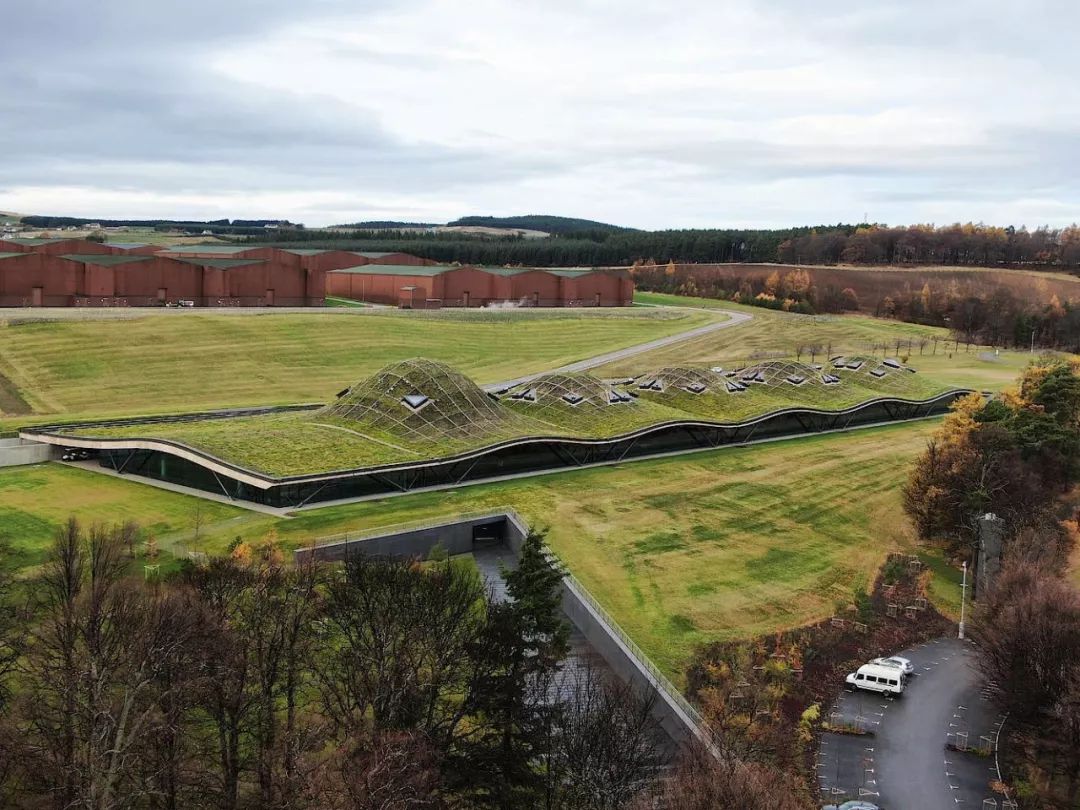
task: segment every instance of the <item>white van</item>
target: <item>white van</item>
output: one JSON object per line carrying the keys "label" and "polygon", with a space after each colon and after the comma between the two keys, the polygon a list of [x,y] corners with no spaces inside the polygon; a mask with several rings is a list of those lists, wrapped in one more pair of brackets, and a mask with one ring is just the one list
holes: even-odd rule
{"label": "white van", "polygon": [[907,677],[900,667],[870,663],[862,666],[854,673],[850,673],[846,678],[846,683],[856,688],[882,693],[898,695],[903,694],[906,684]]}

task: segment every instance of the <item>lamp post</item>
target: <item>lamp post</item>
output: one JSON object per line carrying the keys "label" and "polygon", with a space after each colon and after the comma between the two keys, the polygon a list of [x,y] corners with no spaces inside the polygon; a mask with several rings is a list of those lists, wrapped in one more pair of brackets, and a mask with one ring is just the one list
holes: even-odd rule
{"label": "lamp post", "polygon": [[962,590],[961,613],[958,634],[958,638],[962,640],[964,639],[965,625],[965,611],[966,593],[967,563],[965,560],[962,565],[963,573]]}

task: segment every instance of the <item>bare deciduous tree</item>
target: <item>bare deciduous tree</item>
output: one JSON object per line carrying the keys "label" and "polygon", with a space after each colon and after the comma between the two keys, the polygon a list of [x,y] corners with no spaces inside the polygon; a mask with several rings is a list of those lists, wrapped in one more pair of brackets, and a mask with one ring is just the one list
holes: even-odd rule
{"label": "bare deciduous tree", "polygon": [[583,672],[575,669],[563,675],[557,686],[562,704],[553,724],[548,767],[548,806],[571,810],[617,810],[650,787],[663,760],[663,755],[658,746],[665,736],[652,715],[655,698],[588,664]]}

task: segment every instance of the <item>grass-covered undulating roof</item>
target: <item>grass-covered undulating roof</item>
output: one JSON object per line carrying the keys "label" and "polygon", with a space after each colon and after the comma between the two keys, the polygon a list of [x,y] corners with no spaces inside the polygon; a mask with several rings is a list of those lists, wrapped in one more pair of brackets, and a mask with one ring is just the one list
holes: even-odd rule
{"label": "grass-covered undulating roof", "polygon": [[319,409],[221,418],[201,418],[117,425],[85,425],[59,429],[64,434],[89,438],[158,439],[176,441],[223,460],[271,476],[303,475],[443,458],[521,437],[607,439],[654,425],[684,420],[735,423],[796,406],[835,412],[882,397],[922,401],[948,390],[897,361],[870,357],[835,358],[818,365],[775,360],[727,368],[666,367],[637,377],[606,381],[587,373],[551,373],[503,390],[488,393],[452,367],[434,360],[414,359],[398,362],[340,392],[334,401]]}

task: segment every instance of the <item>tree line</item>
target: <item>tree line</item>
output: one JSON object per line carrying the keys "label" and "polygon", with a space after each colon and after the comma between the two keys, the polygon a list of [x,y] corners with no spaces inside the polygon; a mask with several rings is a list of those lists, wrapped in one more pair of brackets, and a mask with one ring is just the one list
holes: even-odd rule
{"label": "tree line", "polygon": [[1015,389],[992,401],[974,395],[958,403],[915,463],[903,493],[905,510],[922,539],[941,544],[958,561],[976,562],[979,517],[989,512],[1002,519],[1006,528],[1002,570],[992,582],[975,569],[978,599],[971,624],[977,663],[992,696],[1008,718],[1005,729],[1005,764],[1011,769],[1014,789],[1023,806],[1075,808],[1080,800],[1080,592],[1062,577],[1078,531],[1074,497],[1080,447],[1080,380],[1076,365],[1045,357],[1028,368]]}
{"label": "tree line", "polygon": [[878,317],[950,329],[955,339],[970,344],[1026,348],[1033,347],[1080,351],[1080,302],[1064,301],[1056,294],[1041,302],[1018,297],[1013,291],[988,279],[984,283],[968,282],[963,289],[953,280],[912,286],[907,280],[897,279],[891,286],[879,277],[860,283],[855,270],[847,273],[850,285],[835,282],[844,275],[842,271],[825,271],[787,266],[769,271],[758,267],[678,265],[672,261],[665,265],[647,262],[631,266],[637,288],[641,290],[732,301],[741,304],[805,314],[832,314],[867,310]]}
{"label": "tree line", "polygon": [[635,231],[581,221],[581,225],[544,238],[500,237],[464,237],[459,234],[361,230],[336,232],[314,229],[291,232],[284,243],[280,234],[255,234],[254,240],[295,247],[315,247],[408,252],[438,261],[493,265],[515,264],[545,266],[628,266],[636,262],[677,263],[772,262],[796,264],[830,264],[845,263],[874,265],[1019,266],[1039,268],[1080,266],[1080,227],[1026,229],[975,224],[888,226],[872,224],[847,224],[781,229],[686,229]]}
{"label": "tree line", "polygon": [[73,518],[61,530],[39,574],[24,583],[0,574],[0,804],[14,808],[222,808],[401,810],[417,808],[579,808],[649,810],[658,806],[776,808],[804,806],[777,793],[761,770],[740,760],[689,750],[669,769],[671,749],[655,723],[649,697],[587,665],[572,677],[559,668],[568,650],[568,629],[560,611],[560,575],[547,560],[539,534],[527,537],[516,569],[505,574],[509,599],[494,600],[474,568],[437,555],[430,561],[353,556],[343,565],[287,564],[274,538],[235,544],[230,554],[190,564],[164,581],[133,579],[136,526],[82,528]]}
{"label": "tree line", "polygon": [[957,223],[949,226],[916,225],[893,227],[875,225],[861,226],[854,229],[819,230],[791,237],[780,244],[776,258],[780,263],[831,264],[842,262],[857,264],[935,265],[956,266],[1080,266],[1080,227],[1073,225],[1062,229],[1038,228],[1033,231],[1022,228]]}

